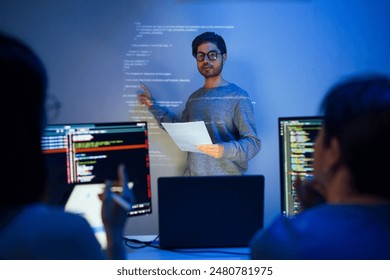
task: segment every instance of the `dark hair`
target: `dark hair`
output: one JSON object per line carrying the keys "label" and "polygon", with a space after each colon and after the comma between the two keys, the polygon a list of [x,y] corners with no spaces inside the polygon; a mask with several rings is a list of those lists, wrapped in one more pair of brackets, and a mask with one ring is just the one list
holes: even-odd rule
{"label": "dark hair", "polygon": [[193,41],[192,44],[192,54],[195,58],[199,45],[200,45],[206,42],[209,42],[215,44],[218,48],[220,50],[221,54],[223,54],[227,53],[226,45],[224,39],[219,35],[213,32],[204,32],[196,37]]}
{"label": "dark hair", "polygon": [[325,97],[321,105],[321,109],[324,115],[324,131],[325,145],[329,145],[332,138],[336,138],[340,144],[342,155],[341,160],[351,171],[356,189],[362,193],[368,193],[382,196],[390,198],[390,187],[387,174],[390,170],[390,78],[384,75],[364,75],[347,79],[333,87]]}
{"label": "dark hair", "polygon": [[0,34],[0,91],[5,101],[8,105],[8,110],[1,110],[1,118],[4,129],[2,135],[2,158],[6,160],[6,165],[1,168],[2,188],[0,203],[0,207],[14,207],[41,200],[45,192],[45,180],[46,176],[43,156],[41,150],[41,135],[44,124],[44,104],[47,82],[47,78],[45,68],[35,53],[26,45],[17,39],[5,34]]}

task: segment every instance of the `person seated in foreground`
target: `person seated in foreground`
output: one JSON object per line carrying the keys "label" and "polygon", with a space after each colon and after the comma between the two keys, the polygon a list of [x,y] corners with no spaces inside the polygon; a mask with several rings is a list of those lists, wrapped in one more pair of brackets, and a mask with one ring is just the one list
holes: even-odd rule
{"label": "person seated in foreground", "polygon": [[[298,198],[304,209],[294,217],[278,217],[268,228],[259,230],[250,241],[251,259],[292,259],[321,260],[358,259],[364,260],[375,259],[390,259],[390,185],[388,177],[390,166],[390,78],[383,75],[363,75],[349,78],[335,85],[324,98],[321,105],[324,119],[323,125],[317,137],[314,152],[314,179],[309,182],[297,179],[295,183]],[[318,205],[318,201],[324,201]]]}
{"label": "person seated in foreground", "polygon": [[[36,259],[40,260],[51,259],[67,260],[72,259],[125,259],[125,251],[122,236],[123,227],[127,218],[127,213],[112,200],[111,183],[109,179],[101,196],[102,202],[102,219],[105,227],[107,238],[107,248],[105,253],[101,248],[88,222],[83,218],[75,214],[67,213],[61,208],[50,206],[44,202],[46,193],[46,171],[43,154],[41,150],[41,138],[45,123],[45,102],[47,82],[46,70],[37,55],[24,43],[9,35],[0,33],[0,91],[4,99],[3,103],[4,107],[1,111],[2,126],[8,135],[2,134],[2,158],[7,162],[1,169],[2,184],[0,198],[0,259]],[[118,166],[118,177],[122,187],[127,185],[127,178],[124,166]],[[123,199],[130,200],[132,193],[126,186],[121,193]]]}

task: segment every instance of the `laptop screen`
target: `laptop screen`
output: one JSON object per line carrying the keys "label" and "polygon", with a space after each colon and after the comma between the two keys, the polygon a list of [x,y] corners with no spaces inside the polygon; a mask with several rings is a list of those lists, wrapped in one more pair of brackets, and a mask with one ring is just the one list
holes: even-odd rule
{"label": "laptop screen", "polygon": [[229,247],[247,247],[254,233],[263,226],[264,198],[264,175],[246,175],[244,176],[192,176],[158,177],[158,193],[159,241],[160,248],[184,248]]}
{"label": "laptop screen", "polygon": [[282,117],[278,118],[279,134],[280,175],[281,197],[281,203],[282,213],[287,216],[295,216],[300,210],[300,204],[296,197],[296,192],[294,186],[294,182],[297,175],[303,178],[311,175],[313,170],[313,156],[315,139],[322,125],[322,118],[318,116],[303,116],[301,117]]}
{"label": "laptop screen", "polygon": [[136,201],[129,212],[128,216],[149,214],[152,210],[151,203],[151,189],[148,144],[148,130],[146,122],[116,122],[112,123],[79,123],[47,125],[42,138],[42,148],[47,164],[48,203],[56,205],[60,205],[64,207],[75,186],[86,188],[92,184],[104,184],[106,179],[117,180],[118,175],[117,170],[119,164],[125,164],[129,181],[132,186]]}

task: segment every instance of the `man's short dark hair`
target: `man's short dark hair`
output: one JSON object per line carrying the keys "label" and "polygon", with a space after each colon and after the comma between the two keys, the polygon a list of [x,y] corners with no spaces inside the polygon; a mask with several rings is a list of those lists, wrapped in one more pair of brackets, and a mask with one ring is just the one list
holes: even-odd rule
{"label": "man's short dark hair", "polygon": [[199,45],[208,42],[215,44],[218,48],[222,55],[223,54],[227,53],[226,45],[224,39],[219,35],[213,32],[204,32],[196,37],[193,41],[192,44],[192,54],[195,58],[196,56]]}

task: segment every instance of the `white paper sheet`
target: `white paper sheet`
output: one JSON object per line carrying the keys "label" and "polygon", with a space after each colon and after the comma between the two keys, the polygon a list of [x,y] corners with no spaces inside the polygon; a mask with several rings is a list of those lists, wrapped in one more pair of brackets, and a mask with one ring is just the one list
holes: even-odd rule
{"label": "white paper sheet", "polygon": [[204,121],[198,121],[194,122],[172,123],[161,123],[167,132],[177,145],[180,150],[184,151],[197,152],[202,152],[196,149],[196,145],[205,144],[212,144],[212,142],[205,125]]}

